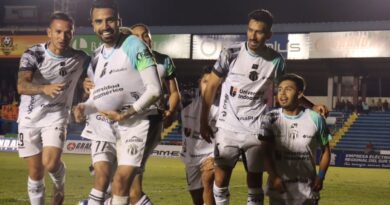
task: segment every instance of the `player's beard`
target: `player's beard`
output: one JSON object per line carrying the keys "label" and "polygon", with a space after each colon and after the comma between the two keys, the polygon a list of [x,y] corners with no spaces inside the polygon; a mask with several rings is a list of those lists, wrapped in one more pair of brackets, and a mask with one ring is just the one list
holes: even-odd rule
{"label": "player's beard", "polygon": [[[99,35],[98,35],[101,41],[105,43],[106,44],[110,45],[114,45],[116,41],[118,36],[118,32],[115,32],[115,30],[111,28],[108,28],[108,29],[101,31],[99,31]],[[109,35],[105,35],[104,32],[106,32],[110,33]]]}

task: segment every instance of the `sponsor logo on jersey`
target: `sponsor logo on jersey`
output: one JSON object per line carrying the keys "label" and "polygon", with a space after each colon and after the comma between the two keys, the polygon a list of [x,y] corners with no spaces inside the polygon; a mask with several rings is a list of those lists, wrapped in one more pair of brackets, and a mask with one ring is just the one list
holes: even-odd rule
{"label": "sponsor logo on jersey", "polygon": [[222,111],[222,113],[221,111],[222,117],[226,117],[227,113],[226,111]]}
{"label": "sponsor logo on jersey", "polygon": [[259,80],[258,79],[258,73],[255,71],[251,71],[249,74],[249,79],[253,81]]}
{"label": "sponsor logo on jersey", "polygon": [[300,133],[296,130],[290,130],[288,134],[288,137],[294,140],[298,138],[299,134]]}
{"label": "sponsor logo on jersey", "polygon": [[[254,92],[242,89],[236,88],[238,87],[231,86],[230,91],[230,96],[235,97],[236,95],[239,99],[256,100],[257,100],[261,98],[264,94],[264,92]],[[238,93],[238,97],[237,95]]]}
{"label": "sponsor logo on jersey", "polygon": [[29,106],[28,104],[28,108],[27,113],[30,114],[31,114],[32,110],[33,111],[36,101],[36,100],[35,96],[31,96]]}
{"label": "sponsor logo on jersey", "polygon": [[143,139],[140,138],[135,136],[133,136],[129,139],[126,139],[125,143],[139,142],[143,142]]}
{"label": "sponsor logo on jersey", "polygon": [[97,120],[108,123],[108,124],[112,124],[116,121],[111,120],[106,117],[102,115],[98,114],[97,116],[96,114],[96,120]]}
{"label": "sponsor logo on jersey", "polygon": [[259,65],[257,64],[253,64],[252,67],[252,69],[258,69]]}
{"label": "sponsor logo on jersey", "polygon": [[291,124],[290,128],[293,128],[291,129],[296,128],[298,127],[298,124],[296,123],[292,123],[294,124]]}
{"label": "sponsor logo on jersey", "polygon": [[106,62],[103,67],[103,69],[100,75],[100,78],[102,78],[106,73],[108,62]]}
{"label": "sponsor logo on jersey", "polygon": [[230,95],[233,97],[235,97],[237,93],[237,91],[238,93],[240,89],[236,87],[231,86],[230,91]]}
{"label": "sponsor logo on jersey", "polygon": [[121,68],[119,69],[114,69],[109,72],[109,74],[115,73],[118,72],[122,72],[127,70],[127,68]]}
{"label": "sponsor logo on jersey", "polygon": [[250,116],[246,116],[244,117],[238,117],[238,120],[241,121],[251,121],[259,119],[257,118],[259,117]]}

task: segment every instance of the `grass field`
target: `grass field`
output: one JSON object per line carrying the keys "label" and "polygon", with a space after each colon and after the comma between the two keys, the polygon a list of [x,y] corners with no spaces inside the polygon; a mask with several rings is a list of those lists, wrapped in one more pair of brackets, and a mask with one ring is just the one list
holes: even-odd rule
{"label": "grass field", "polygon": [[[390,205],[390,169],[376,169],[342,168],[330,167],[327,176],[324,189],[321,193],[321,205]],[[186,184],[183,165],[178,159],[164,158],[151,158],[148,164],[147,171],[145,175],[144,188],[145,190],[156,205],[191,205],[190,197],[186,189]],[[26,165],[24,161],[18,158],[16,153],[0,153],[0,205],[23,205],[28,204],[28,197],[26,191],[27,176]],[[87,197],[92,185],[93,179],[89,174],[88,167],[90,160],[89,155],[68,155],[62,156],[67,165],[66,194],[65,205],[75,205],[79,200]],[[245,173],[242,164],[238,164],[234,172],[231,183],[231,205],[246,205],[246,196]],[[51,182],[48,176],[46,176],[46,200],[47,204],[51,195]],[[266,198],[266,204],[269,204]]]}

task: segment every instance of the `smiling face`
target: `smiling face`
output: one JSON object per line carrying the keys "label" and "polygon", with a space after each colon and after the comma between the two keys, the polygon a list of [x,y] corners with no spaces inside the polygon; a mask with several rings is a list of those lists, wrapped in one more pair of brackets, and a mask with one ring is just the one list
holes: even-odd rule
{"label": "smiling face", "polygon": [[53,53],[57,54],[61,54],[65,51],[70,48],[69,45],[73,37],[73,26],[71,22],[63,20],[58,19],[54,19],[51,23],[48,29],[47,30],[47,34],[50,40],[49,48]]}
{"label": "smiling face", "polygon": [[303,92],[298,90],[297,86],[295,82],[291,80],[285,80],[281,82],[280,81],[278,88],[277,98],[280,105],[283,109],[289,110],[293,110],[297,108],[299,104],[299,98],[303,96]]}
{"label": "smiling face", "polygon": [[253,19],[251,19],[248,24],[247,37],[249,50],[250,48],[253,52],[265,46],[265,42],[270,38],[272,34],[269,30],[268,26],[265,22],[257,21]]}
{"label": "smiling face", "polygon": [[114,46],[114,45],[119,37],[119,34],[120,20],[112,8],[95,8],[92,12],[92,23],[93,29],[94,31],[101,40],[103,42],[108,46]]}

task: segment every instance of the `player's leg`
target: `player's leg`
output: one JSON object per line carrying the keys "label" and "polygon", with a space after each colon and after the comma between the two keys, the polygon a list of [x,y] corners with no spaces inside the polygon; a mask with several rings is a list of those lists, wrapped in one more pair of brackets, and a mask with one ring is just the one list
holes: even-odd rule
{"label": "player's leg", "polygon": [[104,202],[107,194],[106,192],[112,178],[112,171],[113,163],[116,163],[115,158],[116,160],[116,153],[115,144],[113,143],[101,141],[92,141],[91,152],[92,160],[94,168],[95,178],[94,182],[94,186],[89,194],[88,205],[102,205]]}
{"label": "player's leg", "polygon": [[200,165],[187,165],[186,164],[185,169],[187,184],[188,192],[189,190],[194,205],[204,205],[203,196],[202,174],[201,170]]}
{"label": "player's leg", "polygon": [[262,181],[264,165],[264,153],[263,149],[261,145],[261,141],[258,140],[256,135],[247,135],[246,142],[244,146],[247,146],[245,153],[243,155],[243,160],[247,173],[247,182],[248,190],[247,205],[264,205],[264,192],[262,188]]}
{"label": "player's leg", "polygon": [[19,127],[18,142],[18,148],[19,156],[25,159],[27,163],[28,171],[28,179],[27,186],[28,194],[30,201],[31,205],[44,205],[45,194],[44,173],[44,168],[42,162],[42,146],[39,128],[30,128],[21,126]]}
{"label": "player's leg", "polygon": [[142,159],[141,166],[132,183],[129,196],[130,196],[130,201],[132,205],[151,205],[153,204],[149,197],[144,193],[142,188],[143,174],[145,170],[145,167],[147,160],[152,153],[155,148],[161,140],[161,136],[162,128],[163,124],[161,116],[149,116],[148,118],[150,126],[147,132],[147,137],[146,141],[144,154]]}
{"label": "player's leg", "polygon": [[240,139],[236,137],[236,133],[220,128],[216,135],[216,144],[214,152],[215,162],[215,177],[213,187],[214,198],[217,205],[225,205],[229,204],[230,196],[229,188],[228,188],[233,168],[238,160],[240,155],[239,144]]}
{"label": "player's leg", "polygon": [[201,167],[202,179],[203,191],[203,195],[202,193],[204,204],[209,205],[214,205],[215,203],[213,191],[214,173],[214,158],[210,157],[207,158],[207,159],[202,162]]}
{"label": "player's leg", "polygon": [[63,204],[64,196],[65,172],[65,164],[61,160],[61,156],[66,136],[66,125],[54,125],[52,126],[44,127],[41,131],[43,145],[42,160],[43,165],[48,172],[53,182],[53,187],[52,204],[59,205]]}

